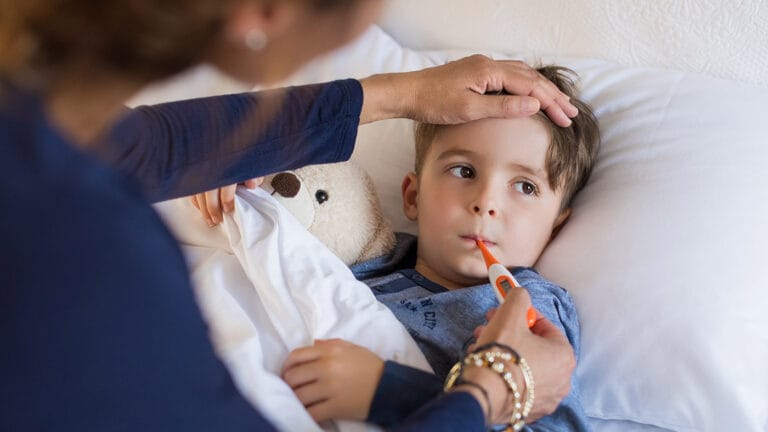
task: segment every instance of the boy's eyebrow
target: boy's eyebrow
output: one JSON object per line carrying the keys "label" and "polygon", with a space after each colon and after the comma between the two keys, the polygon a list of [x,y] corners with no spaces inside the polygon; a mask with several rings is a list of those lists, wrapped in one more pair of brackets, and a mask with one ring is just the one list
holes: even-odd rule
{"label": "boy's eyebrow", "polygon": [[542,179],[547,179],[547,174],[546,170],[542,168],[538,169],[534,169],[529,166],[517,163],[512,163],[509,165],[515,167],[520,170]]}
{"label": "boy's eyebrow", "polygon": [[469,156],[477,154],[477,153],[471,150],[465,149],[449,149],[439,154],[436,160],[441,160],[449,158],[455,156]]}
{"label": "boy's eyebrow", "polygon": [[[509,165],[544,180],[547,179],[547,174],[546,170],[542,168],[536,169],[530,167],[530,166],[518,163],[510,163]],[[438,155],[437,160],[441,160],[449,158],[455,156],[469,156],[476,155],[477,152],[467,149],[449,149]]]}

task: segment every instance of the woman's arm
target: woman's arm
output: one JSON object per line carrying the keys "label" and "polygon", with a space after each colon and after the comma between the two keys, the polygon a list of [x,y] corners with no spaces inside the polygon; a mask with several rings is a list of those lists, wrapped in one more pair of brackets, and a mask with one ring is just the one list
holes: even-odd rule
{"label": "woman's arm", "polygon": [[137,179],[150,200],[159,201],[192,194],[275,172],[312,164],[336,162],[348,159],[354,146],[362,101],[362,88],[357,80],[345,80],[329,83],[252,93],[211,97],[136,108],[128,113],[116,126],[97,152],[129,176]]}

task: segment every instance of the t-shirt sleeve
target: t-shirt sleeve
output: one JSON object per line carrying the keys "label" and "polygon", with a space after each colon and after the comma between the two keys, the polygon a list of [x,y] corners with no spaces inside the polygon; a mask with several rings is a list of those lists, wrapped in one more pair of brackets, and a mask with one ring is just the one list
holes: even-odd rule
{"label": "t-shirt sleeve", "polygon": [[[576,308],[573,300],[566,290],[536,275],[520,283],[526,286],[531,296],[532,302],[535,308],[563,332],[571,344],[575,354],[578,360],[580,353],[580,332],[579,321]],[[580,387],[575,373],[571,379],[571,389],[569,393],[561,402],[555,412],[527,426],[526,430],[533,432],[544,431],[586,431],[590,430],[586,414],[583,409],[580,399]]]}
{"label": "t-shirt sleeve", "polygon": [[94,148],[95,153],[127,175],[137,180],[150,201],[159,201],[197,193],[264,175],[307,165],[347,160],[351,155],[356,137],[363,97],[361,83],[351,79],[326,83],[257,92],[201,98],[129,109],[105,139]]}

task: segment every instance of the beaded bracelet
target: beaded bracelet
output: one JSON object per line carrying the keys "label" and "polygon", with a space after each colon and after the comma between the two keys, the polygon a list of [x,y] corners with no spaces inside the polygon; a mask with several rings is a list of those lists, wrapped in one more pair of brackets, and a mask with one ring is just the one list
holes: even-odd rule
{"label": "beaded bracelet", "polygon": [[535,396],[533,375],[530,367],[525,359],[520,356],[515,350],[507,345],[496,342],[490,342],[476,348],[473,352],[477,352],[494,348],[499,348],[509,352],[516,356],[517,360],[515,363],[520,367],[523,377],[526,389],[526,394],[525,403],[522,414],[523,420],[529,415],[534,403]]}
{"label": "beaded bracelet", "polygon": [[[511,347],[497,343],[489,343],[479,347],[454,365],[451,369],[446,379],[444,389],[447,390],[462,382],[461,378],[465,366],[487,367],[497,373],[504,381],[510,394],[512,394],[514,401],[513,409],[508,427],[515,431],[521,430],[533,406],[534,400],[534,384],[532,372],[526,361]],[[506,369],[506,363],[511,363],[520,367],[525,385],[525,403],[521,403],[521,394],[511,372]],[[486,392],[482,392],[487,399],[489,410],[488,417],[492,416],[490,400]],[[499,348],[505,351],[488,351],[492,348]]]}
{"label": "beaded bracelet", "polygon": [[534,390],[534,381],[532,371],[526,360],[520,356],[518,363],[522,373],[526,389],[526,393],[525,404],[523,409],[522,414],[523,419],[527,418],[531,411],[533,406],[535,397]]}
{"label": "beaded bracelet", "polygon": [[520,430],[525,424],[523,414],[523,404],[521,401],[521,394],[515,381],[512,373],[506,369],[506,362],[513,362],[513,364],[518,364],[520,359],[519,355],[506,352],[494,351],[486,351],[482,352],[474,352],[465,357],[463,362],[465,366],[473,365],[479,367],[485,367],[489,368],[498,374],[504,381],[507,387],[508,391],[513,397],[513,410],[509,424],[516,431]]}

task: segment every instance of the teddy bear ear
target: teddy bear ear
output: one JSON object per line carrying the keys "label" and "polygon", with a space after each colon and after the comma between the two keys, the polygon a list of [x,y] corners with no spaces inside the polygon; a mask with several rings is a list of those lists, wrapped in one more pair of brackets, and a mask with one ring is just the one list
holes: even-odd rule
{"label": "teddy bear ear", "polygon": [[309,228],[313,224],[315,216],[314,197],[309,195],[297,170],[297,171],[288,171],[279,173],[265,177],[261,187],[269,193],[272,197],[283,205],[305,228]]}
{"label": "teddy bear ear", "polygon": [[285,198],[293,198],[298,194],[301,187],[301,182],[294,173],[287,172],[283,172],[275,175],[270,181],[272,187],[276,193]]}

